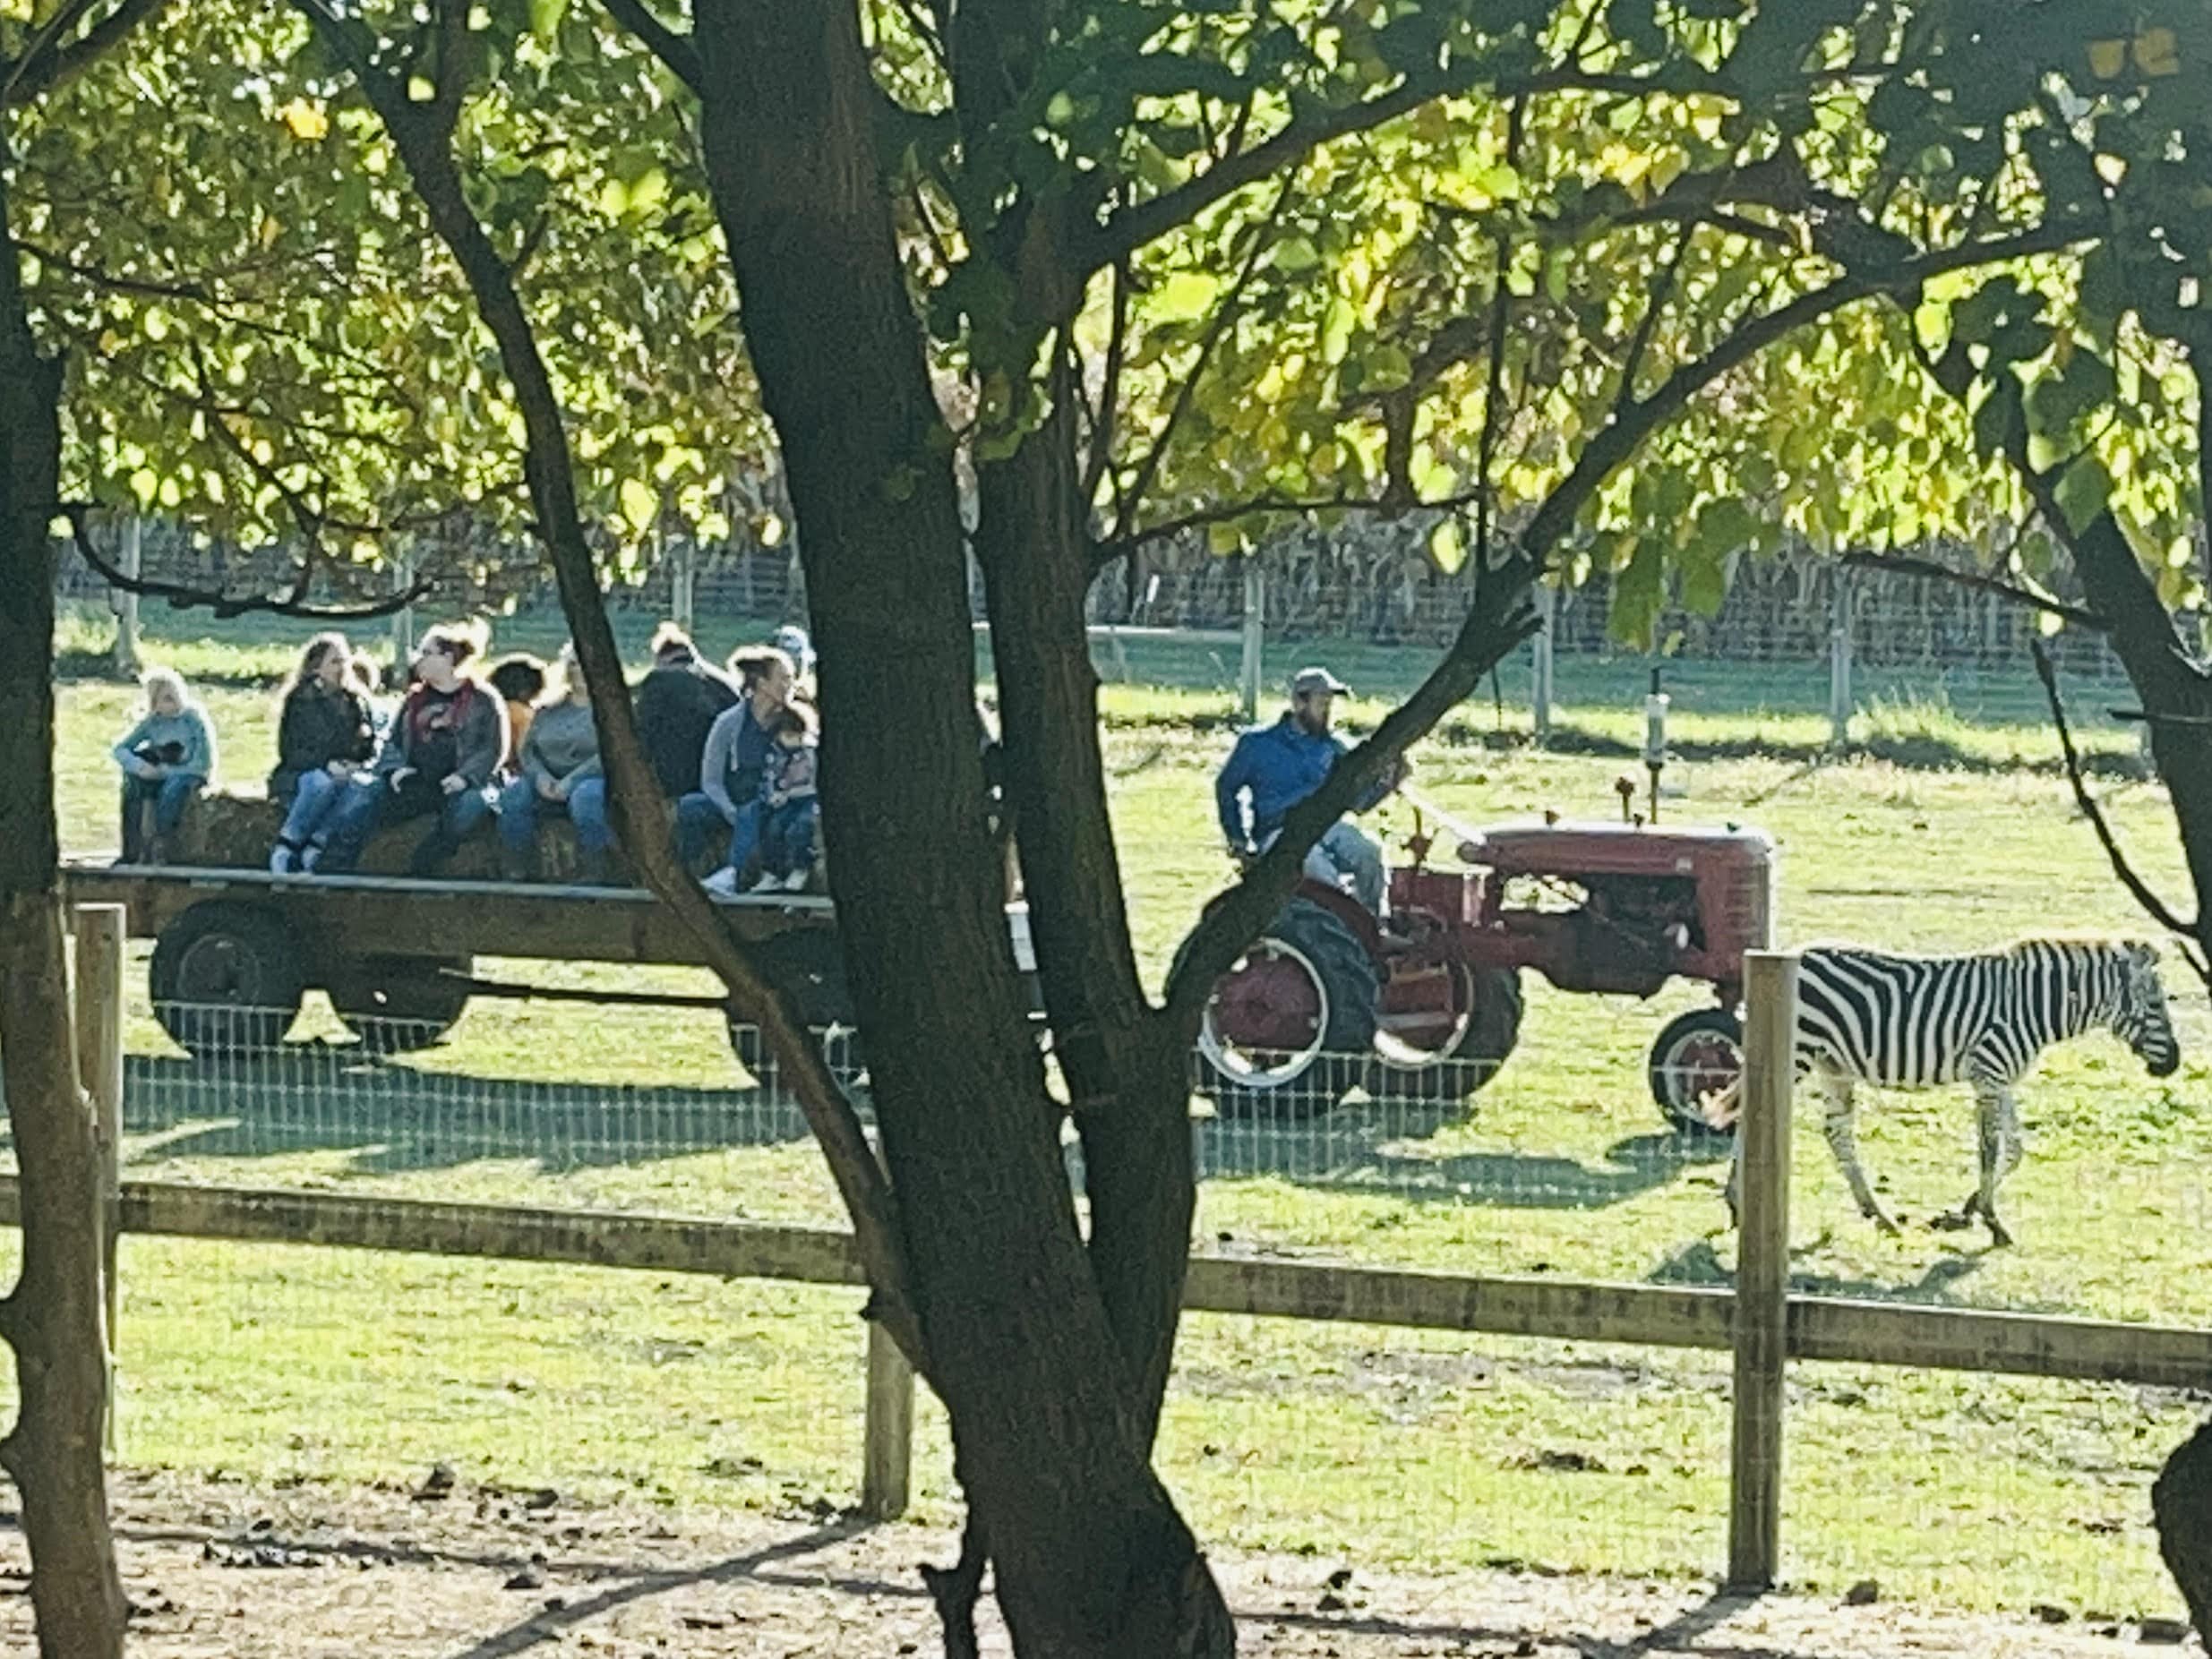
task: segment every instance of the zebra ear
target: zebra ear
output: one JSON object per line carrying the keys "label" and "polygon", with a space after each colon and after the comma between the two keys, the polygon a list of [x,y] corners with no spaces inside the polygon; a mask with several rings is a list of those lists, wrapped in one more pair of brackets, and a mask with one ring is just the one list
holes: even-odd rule
{"label": "zebra ear", "polygon": [[2127,955],[2131,961],[2138,965],[2148,968],[2155,966],[2160,961],[2160,952],[2155,945],[2139,941],[2130,941],[2126,947]]}

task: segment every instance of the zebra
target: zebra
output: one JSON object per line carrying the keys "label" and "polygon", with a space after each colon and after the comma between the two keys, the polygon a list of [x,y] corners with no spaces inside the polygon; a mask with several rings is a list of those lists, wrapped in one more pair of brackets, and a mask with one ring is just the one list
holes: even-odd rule
{"label": "zebra", "polygon": [[[2021,1136],[2013,1089],[2048,1045],[2108,1029],[2142,1059],[2152,1077],[2166,1077],[2178,1069],[2180,1052],[2151,945],[2130,941],[2030,939],[1987,953],[1946,957],[1901,955],[1850,945],[1813,945],[1800,954],[1796,1063],[1797,1085],[1817,1077],[1825,1098],[1824,1134],[1862,1213],[1886,1234],[1899,1231],[1876,1198],[1858,1156],[1853,1117],[1854,1082],[1909,1090],[1965,1081],[1974,1088],[1978,1107],[1979,1183],[1958,1210],[1935,1218],[1930,1225],[1947,1230],[1965,1228],[1978,1214],[1996,1246],[2013,1243],[1995,1210],[1998,1187],[2021,1159]],[[1734,1123],[1740,1083],[1708,1102],[1707,1116],[1719,1128]],[[1732,1216],[1736,1212],[1739,1168],[1732,1168],[1727,1193]]]}

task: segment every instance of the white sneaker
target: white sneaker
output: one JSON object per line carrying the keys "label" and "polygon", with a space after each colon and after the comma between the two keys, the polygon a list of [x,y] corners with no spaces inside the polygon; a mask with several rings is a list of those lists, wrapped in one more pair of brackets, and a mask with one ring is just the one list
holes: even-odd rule
{"label": "white sneaker", "polygon": [[312,873],[315,871],[324,851],[321,843],[310,842],[297,860],[297,870],[302,873]]}
{"label": "white sneaker", "polygon": [[272,875],[283,876],[293,873],[295,867],[292,849],[282,842],[274,847],[270,857],[268,868]]}
{"label": "white sneaker", "polygon": [[791,872],[784,878],[781,884],[784,891],[791,893],[804,893],[810,882],[810,871],[804,869],[798,869]]}
{"label": "white sneaker", "polygon": [[749,891],[756,895],[782,891],[784,885],[784,878],[772,873],[762,876]]}
{"label": "white sneaker", "polygon": [[734,896],[736,893],[737,874],[733,868],[726,866],[715,871],[705,878],[702,885],[708,894],[723,896]]}

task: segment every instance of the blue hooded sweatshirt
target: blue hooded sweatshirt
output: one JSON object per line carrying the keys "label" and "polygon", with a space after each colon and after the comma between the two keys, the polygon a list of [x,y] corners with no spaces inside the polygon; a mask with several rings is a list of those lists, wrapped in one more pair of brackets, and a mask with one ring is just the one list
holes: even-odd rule
{"label": "blue hooded sweatshirt", "polygon": [[[1315,735],[1299,725],[1294,715],[1286,712],[1274,724],[1251,729],[1241,735],[1216,782],[1217,809],[1222,833],[1232,848],[1262,842],[1279,830],[1289,811],[1319,788],[1347,748],[1333,733]],[[1355,804],[1355,811],[1367,811],[1389,793],[1387,779]]]}

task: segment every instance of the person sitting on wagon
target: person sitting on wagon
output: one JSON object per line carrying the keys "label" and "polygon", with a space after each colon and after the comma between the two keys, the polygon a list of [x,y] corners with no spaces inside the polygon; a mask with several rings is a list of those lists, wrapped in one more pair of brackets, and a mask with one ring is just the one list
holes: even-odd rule
{"label": "person sitting on wagon", "polygon": [[810,706],[795,701],[785,706],[770,722],[772,748],[761,786],[760,861],[763,872],[754,892],[804,892],[815,868],[819,817],[816,718]]}
{"label": "person sitting on wagon", "polygon": [[539,865],[536,835],[541,817],[565,813],[575,825],[581,879],[593,884],[604,882],[613,839],[595,714],[572,645],[560,652],[547,680],[547,694],[534,712],[513,766],[518,775],[499,796],[499,832],[502,847],[502,873],[508,879],[536,879]]}
{"label": "person sitting on wagon", "polygon": [[342,634],[326,633],[311,639],[280,701],[279,758],[269,782],[270,799],[288,809],[269,863],[272,874],[314,870],[326,849],[325,829],[356,776],[374,756],[375,734],[368,702],[356,688],[350,645]]}
{"label": "person sitting on wagon", "polygon": [[[1350,689],[1325,668],[1311,667],[1299,671],[1290,680],[1291,705],[1274,724],[1250,729],[1240,737],[1216,781],[1218,819],[1233,857],[1242,863],[1265,853],[1280,835],[1287,814],[1319,789],[1347,748],[1332,730],[1333,699]],[[1335,888],[1349,881],[1360,904],[1379,916],[1386,895],[1384,855],[1378,843],[1345,818],[1333,825],[1306,856],[1306,877]],[[1381,802],[1404,778],[1402,762],[1354,804],[1353,811],[1365,813]]]}
{"label": "person sitting on wagon", "polygon": [[497,782],[512,782],[527,731],[549,683],[547,664],[528,653],[513,653],[493,664],[484,672],[484,683],[500,697],[506,728],[505,759]]}
{"label": "person sitting on wagon", "polygon": [[725,825],[729,835],[726,862],[707,880],[710,891],[735,893],[758,847],[761,813],[759,795],[772,746],[769,724],[791,699],[796,677],[793,660],[779,648],[758,646],[739,649],[729,661],[741,687],[742,699],[716,720],[700,759],[698,788],[677,803],[676,831],[678,857],[688,867],[693,866],[711,834]]}
{"label": "person sitting on wagon", "polygon": [[716,719],[739,701],[739,690],[724,675],[700,660],[690,637],[673,622],[663,622],[650,645],[653,664],[635,690],[634,709],[639,736],[663,795],[673,802],[699,789],[701,759]]}
{"label": "person sitting on wagon", "polygon": [[369,835],[378,829],[433,814],[439,822],[416,847],[409,861],[410,875],[433,876],[449,860],[462,841],[493,810],[487,790],[503,757],[506,727],[496,694],[461,670],[479,652],[476,637],[465,628],[440,628],[425,636],[415,656],[413,686],[394,720],[392,733],[372,773],[348,793],[328,832],[329,850],[318,868],[326,873],[352,868]]}
{"label": "person sitting on wagon", "polygon": [[[154,667],[141,678],[147,704],[142,716],[114,747],[113,754],[124,774],[121,800],[124,862],[167,863],[186,806],[204,789],[213,773],[217,756],[214,731],[204,711],[190,699],[183,678],[172,670]],[[150,812],[152,820],[150,835],[143,821]]]}

